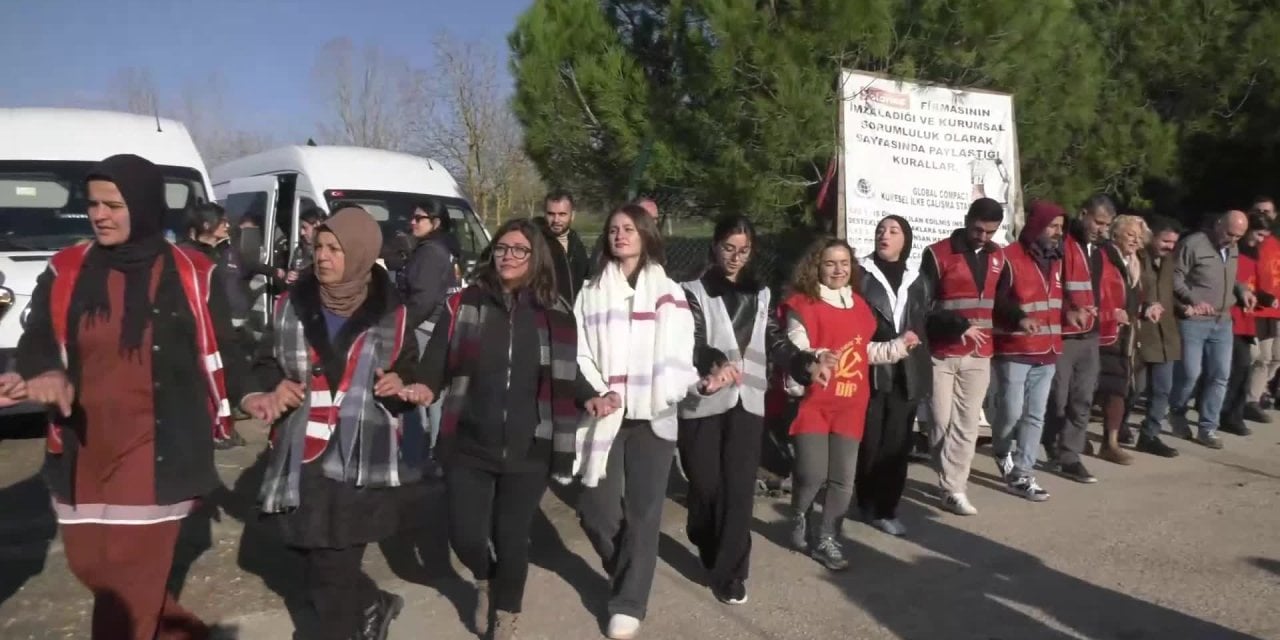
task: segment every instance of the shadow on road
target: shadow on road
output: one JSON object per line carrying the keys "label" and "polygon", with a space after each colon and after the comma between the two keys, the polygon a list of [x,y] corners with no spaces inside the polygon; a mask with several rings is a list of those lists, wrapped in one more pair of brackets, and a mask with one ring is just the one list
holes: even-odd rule
{"label": "shadow on road", "polygon": [[452,567],[447,527],[443,525],[446,509],[443,483],[431,480],[403,488],[401,519],[402,530],[394,537],[379,544],[380,548],[390,568],[401,580],[435,589],[448,599],[465,625],[475,605],[475,596],[469,582],[459,575]]}
{"label": "shadow on road", "polygon": [[50,498],[45,484],[38,473],[0,490],[0,551],[0,605],[5,602],[20,590],[29,579],[38,575],[44,570],[50,546],[57,534],[57,526],[50,503]]}
{"label": "shadow on road", "polygon": [[1280,578],[1280,560],[1258,557],[1249,558],[1249,563],[1258,568],[1269,572]]}
{"label": "shadow on road", "polygon": [[[912,529],[908,541],[942,557],[927,557],[908,562],[857,542],[846,542],[853,569],[828,577],[853,602],[901,638],[1062,639],[1086,637],[1140,640],[1167,638],[1212,638],[1216,640],[1252,640],[1256,638],[1126,594],[1089,583],[1053,569],[1033,555],[945,524],[931,502],[920,501],[932,492],[926,484],[912,480],[900,511]],[[1081,554],[1088,554],[1088,545],[1081,544]],[[778,530],[764,533],[775,539]]]}

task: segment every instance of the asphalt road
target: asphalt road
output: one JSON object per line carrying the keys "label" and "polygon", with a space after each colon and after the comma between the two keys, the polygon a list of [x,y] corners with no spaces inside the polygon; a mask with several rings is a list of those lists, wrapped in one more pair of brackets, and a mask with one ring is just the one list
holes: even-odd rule
{"label": "asphalt road", "polygon": [[[1260,426],[1249,439],[1225,435],[1226,450],[1210,451],[1190,443],[1178,443],[1184,455],[1171,461],[1138,454],[1131,468],[1087,460],[1100,482],[1089,487],[1047,475],[1040,481],[1054,496],[1044,504],[1031,504],[1000,491],[988,450],[979,451],[970,493],[981,514],[968,519],[939,512],[931,488],[935,479],[925,466],[914,465],[901,517],[910,530],[906,539],[894,539],[859,523],[846,523],[851,570],[834,575],[804,556],[786,550],[781,499],[758,500],[749,604],[734,608],[719,604],[702,584],[703,575],[683,533],[683,510],[675,500],[668,502],[661,543],[661,561],[642,638],[730,639],[876,638],[1005,640],[1042,639],[1280,639],[1280,414],[1276,426]],[[243,640],[291,638],[295,628],[314,628],[299,598],[300,565],[252,516],[262,429],[242,424],[257,445],[219,454],[218,463],[229,489],[214,498],[218,506],[191,520],[179,555],[190,568],[177,574],[184,604],[209,620],[239,625]],[[29,439],[0,442],[0,639],[86,638],[91,599],[68,572],[42,485],[36,477],[42,443]],[[422,487],[405,498],[417,528],[369,552],[365,567],[385,588],[403,595],[409,604],[392,630],[392,639],[474,639],[463,622],[474,598],[464,574],[446,549],[440,487]],[[599,637],[607,586],[565,496],[548,495],[533,534],[534,562],[520,625],[522,639],[587,639]]]}

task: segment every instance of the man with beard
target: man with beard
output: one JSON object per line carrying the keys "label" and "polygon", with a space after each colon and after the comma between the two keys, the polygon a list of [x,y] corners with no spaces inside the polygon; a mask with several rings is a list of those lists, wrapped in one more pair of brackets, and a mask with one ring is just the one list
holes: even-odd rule
{"label": "man with beard", "polygon": [[[1266,308],[1256,311],[1256,325],[1258,346],[1257,355],[1251,365],[1248,387],[1248,404],[1245,408],[1245,419],[1269,424],[1270,420],[1264,410],[1272,407],[1274,393],[1267,392],[1280,368],[1280,310]],[[1275,235],[1279,222],[1275,201],[1271,196],[1262,195],[1255,197],[1250,213],[1262,216],[1272,231],[1262,242],[1258,250],[1257,290],[1280,298],[1280,238]]]}
{"label": "man with beard", "polygon": [[1118,328],[1118,323],[1127,322],[1122,301],[1108,301],[1103,280],[1122,278],[1102,246],[1115,215],[1115,205],[1109,197],[1099,194],[1088,199],[1071,222],[1063,243],[1063,352],[1056,366],[1049,410],[1043,440],[1050,458],[1064,477],[1082,483],[1090,484],[1097,481],[1080,460],[1087,442],[1087,429],[1100,370],[1100,342],[1115,335],[1103,335],[1102,330]]}
{"label": "man with beard", "polygon": [[1176,221],[1157,217],[1150,220],[1151,236],[1146,247],[1139,251],[1138,256],[1141,262],[1142,294],[1143,298],[1140,313],[1143,321],[1138,326],[1138,355],[1143,364],[1145,383],[1148,393],[1147,409],[1136,447],[1137,451],[1167,458],[1177,457],[1178,451],[1162,442],[1160,435],[1169,410],[1175,367],[1182,355],[1181,337],[1177,320],[1173,312],[1176,308],[1176,299],[1173,292],[1174,261],[1171,257],[1182,231]]}
{"label": "man with beard", "polygon": [[[1238,258],[1237,242],[1247,233],[1248,219],[1242,211],[1229,211],[1217,218],[1210,230],[1191,234],[1182,240],[1175,251],[1174,292],[1180,306],[1179,328],[1183,344],[1183,358],[1175,373],[1175,390],[1173,396],[1173,429],[1175,434],[1213,449],[1221,449],[1223,445],[1216,435],[1229,376],[1233,339],[1230,309],[1238,303],[1251,312],[1257,303],[1254,294],[1236,281]],[[1199,409],[1198,432],[1193,435],[1185,415],[1202,373]]]}
{"label": "man with beard", "polygon": [[572,195],[566,191],[553,191],[547,195],[544,201],[544,220],[550,246],[555,263],[556,281],[560,294],[568,304],[573,305],[577,295],[590,273],[590,264],[585,247],[576,231],[571,228],[574,218],[574,201]]}
{"label": "man with beard", "polygon": [[993,428],[993,447],[998,469],[1010,492],[1033,502],[1043,502],[1051,496],[1037,484],[1033,475],[1057,361],[1062,351],[1061,309],[1063,300],[1061,243],[1066,216],[1065,209],[1056,203],[1037,200],[1028,206],[1027,221],[1016,242],[1005,248],[1006,262],[997,285],[994,330],[995,357],[993,367],[998,388]]}

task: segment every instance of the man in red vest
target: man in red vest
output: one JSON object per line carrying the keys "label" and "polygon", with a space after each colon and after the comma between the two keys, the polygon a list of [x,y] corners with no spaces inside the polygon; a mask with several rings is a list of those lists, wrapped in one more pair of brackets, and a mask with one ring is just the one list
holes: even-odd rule
{"label": "man in red vest", "polygon": [[1062,351],[1062,239],[1067,211],[1055,203],[1037,200],[1028,207],[1026,223],[1017,241],[1005,248],[1006,263],[997,285],[994,334],[995,356],[993,363],[997,392],[993,424],[993,447],[998,469],[1010,492],[1034,502],[1046,501],[1051,495],[1037,484],[1033,474],[1044,426],[1044,419],[1054,376],[1055,365]]}
{"label": "man in red vest", "polygon": [[[1252,362],[1248,387],[1248,404],[1245,408],[1244,419],[1266,423],[1271,422],[1264,410],[1273,406],[1272,394],[1268,394],[1268,389],[1280,368],[1280,309],[1260,308],[1256,311],[1257,357]],[[1272,197],[1263,195],[1255,198],[1250,213],[1261,215],[1272,232],[1262,242],[1258,249],[1257,280],[1257,290],[1274,297],[1280,297],[1280,238],[1275,235],[1276,227],[1280,225],[1275,201]]]}
{"label": "man in red vest", "polygon": [[945,508],[959,515],[973,515],[978,513],[966,496],[967,482],[978,436],[980,414],[990,381],[990,360],[994,352],[992,325],[996,283],[1004,264],[1003,250],[991,240],[1003,220],[1003,206],[989,198],[980,198],[971,204],[965,219],[965,227],[954,231],[951,236],[926,248],[921,259],[921,276],[929,282],[936,295],[927,328],[934,369],[930,411],[933,417],[933,428],[930,436]]}
{"label": "man in red vest", "polygon": [[1267,321],[1258,317],[1258,312],[1276,307],[1276,298],[1258,288],[1259,251],[1261,246],[1272,234],[1267,219],[1257,213],[1248,215],[1248,231],[1240,242],[1236,276],[1236,282],[1253,292],[1257,299],[1258,308],[1251,310],[1245,309],[1240,303],[1231,307],[1232,330],[1234,338],[1231,365],[1225,401],[1220,423],[1219,431],[1242,436],[1251,435],[1251,430],[1245,423],[1245,419],[1254,420],[1255,416],[1250,414],[1249,409],[1253,408],[1258,414],[1262,413],[1255,403],[1249,401],[1249,381],[1253,362],[1259,359],[1258,326]]}
{"label": "man in red vest", "polygon": [[1121,278],[1119,273],[1105,255],[1101,243],[1107,238],[1110,225],[1115,216],[1115,206],[1109,197],[1099,194],[1088,199],[1070,224],[1063,246],[1063,349],[1056,368],[1043,441],[1050,458],[1063,476],[1081,483],[1095,483],[1096,479],[1081,462],[1087,439],[1087,429],[1100,369],[1099,355],[1101,327],[1119,328],[1117,323],[1128,322],[1122,303],[1109,304],[1102,297],[1104,277]]}

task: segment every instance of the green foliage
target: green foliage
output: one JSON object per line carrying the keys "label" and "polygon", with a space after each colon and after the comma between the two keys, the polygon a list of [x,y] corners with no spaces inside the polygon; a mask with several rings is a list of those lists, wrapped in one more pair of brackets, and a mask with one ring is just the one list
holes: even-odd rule
{"label": "green foliage", "polygon": [[1278,162],[1280,99],[1271,51],[1280,22],[1280,6],[1265,0],[717,0],[536,0],[510,36],[516,113],[525,127],[528,150],[549,183],[568,187],[601,205],[621,201],[640,163],[640,191],[657,194],[666,208],[705,214],[743,210],[767,225],[793,225],[811,214],[814,187],[837,146],[838,77],[841,67],[954,86],[1014,93],[1024,187],[1028,193],[1073,203],[1100,189],[1132,204],[1171,208],[1224,198],[1226,188],[1249,192],[1265,187]]}

